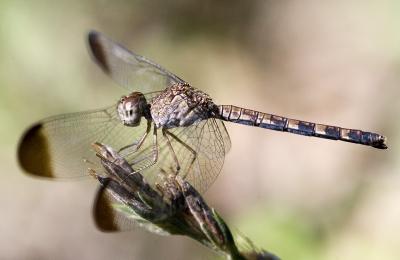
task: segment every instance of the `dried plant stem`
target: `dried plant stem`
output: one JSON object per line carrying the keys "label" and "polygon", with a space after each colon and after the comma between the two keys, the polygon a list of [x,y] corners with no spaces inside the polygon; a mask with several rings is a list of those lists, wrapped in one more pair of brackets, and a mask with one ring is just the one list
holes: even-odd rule
{"label": "dried plant stem", "polygon": [[95,220],[101,230],[112,231],[125,229],[136,223],[145,227],[150,231],[162,234],[175,234],[184,235],[196,240],[216,252],[224,255],[229,259],[279,259],[265,250],[256,249],[247,238],[241,237],[240,241],[245,241],[246,245],[238,246],[227,224],[214,209],[210,208],[200,194],[187,182],[178,176],[172,175],[165,177],[162,184],[157,184],[155,189],[149,185],[140,173],[134,171],[130,165],[116,152],[112,148],[99,143],[93,145],[104,169],[104,173],[90,172],[94,177],[98,179],[102,186],[99,192],[95,210]]}

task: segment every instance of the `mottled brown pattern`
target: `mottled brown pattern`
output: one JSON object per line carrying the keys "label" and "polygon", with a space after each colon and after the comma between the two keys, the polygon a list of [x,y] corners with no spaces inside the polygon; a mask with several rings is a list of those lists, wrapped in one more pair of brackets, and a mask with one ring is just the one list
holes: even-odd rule
{"label": "mottled brown pattern", "polygon": [[242,120],[251,124],[251,125],[255,125],[256,123],[257,118],[258,114],[256,111],[247,109],[243,109],[242,112],[242,114],[239,120]]}
{"label": "mottled brown pattern", "polygon": [[262,121],[263,123],[264,118],[266,115],[267,114],[263,113],[259,112],[255,123],[255,126],[259,126],[261,123]]}
{"label": "mottled brown pattern", "polygon": [[229,106],[219,106],[219,108],[218,115],[219,115],[224,118],[229,118],[230,110]]}
{"label": "mottled brown pattern", "polygon": [[240,118],[242,111],[242,109],[238,107],[232,106],[232,108],[229,113],[229,118],[234,121],[234,120],[238,120]]}
{"label": "mottled brown pattern", "polygon": [[225,105],[223,106],[219,106],[219,118],[223,120],[246,125],[250,125],[268,129],[288,132],[301,135],[318,137],[327,139],[344,141],[366,145],[381,149],[386,149],[386,138],[378,134],[333,126],[325,125],[278,116],[233,106]]}
{"label": "mottled brown pattern", "polygon": [[273,115],[272,114],[270,120],[272,125],[273,125],[278,129],[282,131],[284,131],[284,129],[286,125],[287,118],[279,116]]}
{"label": "mottled brown pattern", "polygon": [[310,122],[303,121],[292,119],[288,119],[287,122],[287,126],[288,132],[294,133],[297,134],[309,136],[313,136],[315,133],[315,124]]}
{"label": "mottled brown pattern", "polygon": [[171,128],[181,126],[189,126],[196,122],[209,118],[210,111],[213,111],[215,106],[210,97],[206,93],[194,88],[188,84],[183,84],[179,83],[173,85],[154,98],[151,102],[151,115],[157,127]]}
{"label": "mottled brown pattern", "polygon": [[338,140],[340,137],[340,127],[337,127],[320,124],[316,124],[315,131],[315,135],[318,137],[320,137],[328,139]]}

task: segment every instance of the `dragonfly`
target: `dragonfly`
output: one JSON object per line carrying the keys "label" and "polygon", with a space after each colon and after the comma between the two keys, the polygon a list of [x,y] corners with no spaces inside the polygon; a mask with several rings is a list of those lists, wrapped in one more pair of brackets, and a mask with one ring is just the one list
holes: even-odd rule
{"label": "dragonfly", "polygon": [[187,82],[151,60],[132,52],[99,32],[91,31],[88,35],[88,44],[91,57],[104,73],[129,92],[117,102],[105,108],[50,117],[33,124],[25,133],[21,139],[18,150],[19,163],[25,171],[36,176],[55,178],[67,178],[87,175],[88,164],[97,161],[90,148],[92,143],[100,142],[116,149],[137,171],[142,173],[151,184],[157,182],[157,176],[161,169],[172,171],[190,183],[201,192],[205,191],[213,182],[221,171],[225,156],[231,148],[231,141],[223,121],[284,132],[360,144],[380,149],[387,149],[386,137],[376,133],[309,122],[257,111],[232,105],[217,105],[208,94],[192,86]]}

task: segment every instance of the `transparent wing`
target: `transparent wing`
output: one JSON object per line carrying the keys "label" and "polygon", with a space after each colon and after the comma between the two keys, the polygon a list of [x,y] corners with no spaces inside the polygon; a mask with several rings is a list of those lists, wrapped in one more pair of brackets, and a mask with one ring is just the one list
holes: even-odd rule
{"label": "transparent wing", "polygon": [[[182,175],[184,179],[194,186],[199,192],[203,192],[207,190],[215,180],[222,169],[226,153],[230,150],[231,142],[223,122],[215,119],[210,119],[192,127],[178,136],[182,137],[188,145],[193,147],[197,153],[197,157],[194,163],[193,168],[188,170],[188,172],[182,171]],[[179,158],[189,154],[185,148],[181,145],[177,152]],[[191,158],[186,158],[182,161],[183,169],[189,167]],[[179,146],[178,145],[175,141],[175,146]]]}
{"label": "transparent wing", "polygon": [[[191,167],[193,155],[188,149],[176,140],[170,138],[173,147],[182,168],[180,175],[200,192],[203,192],[207,190],[215,180],[222,169],[226,153],[230,150],[231,142],[225,127],[222,121],[214,119],[210,119],[199,122],[201,123],[182,129],[171,129],[171,132],[176,136],[184,143],[196,151],[196,158]],[[171,154],[167,155],[169,151],[167,146],[164,143],[161,152],[162,158],[171,158]],[[161,163],[168,161],[164,159]]]}
{"label": "transparent wing", "polygon": [[[18,149],[18,157],[21,167],[27,172],[37,176],[57,178],[79,177],[87,175],[88,168],[92,168],[97,169],[101,168],[99,161],[91,147],[91,143],[98,142],[106,144],[117,150],[136,141],[146,132],[147,122],[143,118],[139,126],[133,127],[129,127],[122,124],[117,114],[116,104],[106,108],[88,111],[58,115],[40,121],[29,128],[21,139]],[[153,92],[145,95],[146,99],[149,101],[161,92]]]}
{"label": "transparent wing", "polygon": [[155,63],[142,56],[136,54],[132,52],[98,32],[92,31],[88,35],[89,50],[96,63],[101,67],[103,71],[119,84],[131,91],[136,91],[144,93],[155,91],[162,90],[174,83],[180,83],[185,82],[177,76]]}
{"label": "transparent wing", "polygon": [[[231,144],[229,136],[222,121],[214,119],[202,120],[197,124],[187,127],[169,129],[170,132],[180,140],[169,137],[169,139],[180,164],[181,168],[179,175],[187,181],[200,192],[206,191],[216,178],[221,171],[226,153],[229,151]],[[159,157],[156,165],[146,169],[142,173],[148,182],[152,184],[162,182],[164,176],[160,176],[160,172],[164,172],[169,175],[174,172],[176,165],[166,139],[159,131],[158,135],[159,145]],[[145,157],[147,161],[145,160],[133,165],[134,168],[140,168],[142,164],[147,165],[151,159],[151,156],[146,156],[152,153],[148,146],[144,146],[148,148],[142,149],[135,154],[135,158],[127,160],[132,162],[138,158]],[[197,153],[194,155],[187,147],[188,146]]]}
{"label": "transparent wing", "polygon": [[[172,134],[179,138],[179,141],[169,138],[182,168],[180,174],[199,191],[203,192],[210,186],[221,171],[225,155],[230,150],[231,144],[230,139],[223,122],[219,120],[209,119],[188,127],[171,129]],[[98,192],[94,207],[94,218],[97,226],[100,230],[109,232],[131,230],[138,226],[144,227],[150,231],[162,234],[168,234],[153,224],[139,217],[129,206],[124,203],[127,199],[121,198],[125,195],[123,191],[115,192],[119,189],[113,186],[112,188],[110,183],[101,187]],[[159,143],[159,159],[157,164],[141,172],[145,177],[146,181],[150,183],[161,182],[164,176],[160,176],[160,169],[167,173],[174,171],[175,164],[166,140],[159,131],[158,135]],[[148,138],[142,148],[129,159],[131,161],[140,160],[140,162],[132,164],[134,168],[139,168],[143,165],[148,164],[151,159],[152,141]],[[193,163],[193,156],[181,142],[189,146],[196,151],[196,157]],[[139,158],[145,158],[141,161]]]}
{"label": "transparent wing", "polygon": [[88,167],[95,168],[96,163],[98,165],[98,159],[95,154],[91,149],[91,144],[95,142],[101,142],[109,145],[116,149],[118,149],[137,140],[146,130],[146,122],[142,121],[138,127],[128,127],[123,125],[119,120],[116,110],[116,106],[112,106],[108,108],[91,111],[60,115],[45,119],[35,124],[26,132],[21,141],[18,150],[18,156],[20,164],[25,171],[34,175],[46,177],[62,178],[87,175],[87,171]]}

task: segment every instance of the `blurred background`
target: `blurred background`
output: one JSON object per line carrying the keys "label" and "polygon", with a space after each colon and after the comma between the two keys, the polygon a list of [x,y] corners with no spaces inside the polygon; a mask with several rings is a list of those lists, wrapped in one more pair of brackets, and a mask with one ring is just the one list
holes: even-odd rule
{"label": "blurred background", "polygon": [[103,74],[89,58],[84,38],[89,29],[99,30],[133,50],[161,64],[195,86],[207,92],[220,104],[232,104],[299,119],[381,133],[388,137],[389,149],[384,151],[358,145],[304,137],[227,123],[233,145],[220,176],[205,196],[209,204],[217,209],[227,222],[247,236],[257,245],[287,259],[400,259],[400,159],[399,119],[400,107],[400,3],[394,0],[372,1],[246,1],[234,0],[172,1],[77,1],[39,1],[1,0],[0,5],[0,188],[0,259],[214,259],[219,258],[199,244],[184,237],[161,237],[142,230],[113,234],[102,233],[96,229],[91,218],[91,209],[97,185],[93,179],[65,182],[34,179],[23,173],[16,162],[16,148],[23,131],[33,122],[51,115],[102,107],[116,101],[124,91]]}

